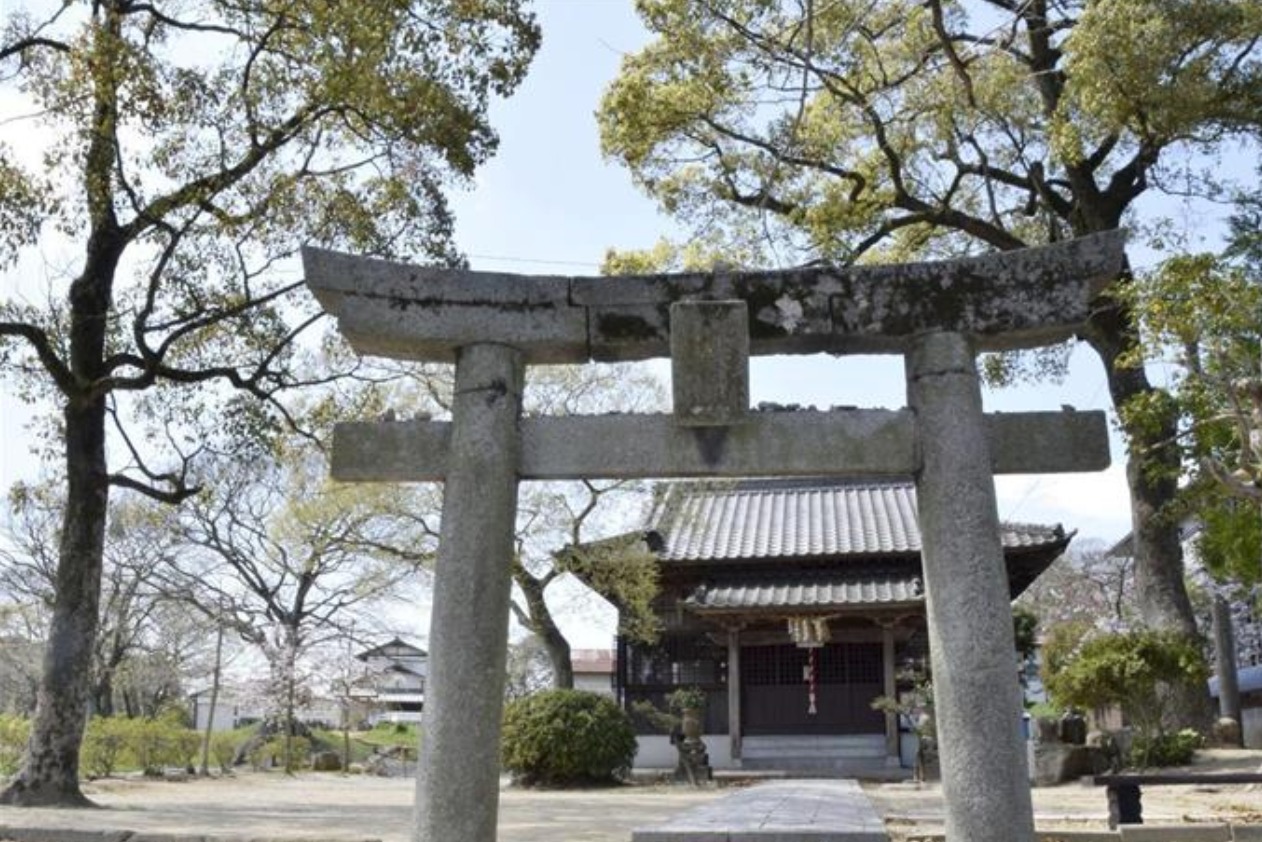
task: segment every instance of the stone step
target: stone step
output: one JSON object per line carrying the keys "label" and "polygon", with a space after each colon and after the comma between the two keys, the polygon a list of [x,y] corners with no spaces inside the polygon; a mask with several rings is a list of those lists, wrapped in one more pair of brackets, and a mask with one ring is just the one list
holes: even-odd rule
{"label": "stone step", "polygon": [[863,735],[852,737],[746,737],[742,742],[742,756],[746,759],[804,758],[869,760],[882,759],[887,755],[884,736]]}
{"label": "stone step", "polygon": [[895,766],[887,766],[884,757],[871,759],[792,758],[741,759],[741,770],[745,772],[777,772],[791,778],[813,777],[828,778],[854,778],[868,780],[903,780],[911,776],[911,771]]}

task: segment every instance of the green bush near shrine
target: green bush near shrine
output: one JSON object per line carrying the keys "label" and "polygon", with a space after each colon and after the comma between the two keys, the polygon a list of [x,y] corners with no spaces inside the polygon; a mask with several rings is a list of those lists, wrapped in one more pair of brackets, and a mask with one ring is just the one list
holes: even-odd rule
{"label": "green bush near shrine", "polygon": [[637,746],[634,730],[626,713],[608,697],[585,691],[559,689],[545,691],[511,702],[505,710],[502,739],[503,765],[517,783],[528,786],[561,787],[605,785],[619,782],[629,775]]}

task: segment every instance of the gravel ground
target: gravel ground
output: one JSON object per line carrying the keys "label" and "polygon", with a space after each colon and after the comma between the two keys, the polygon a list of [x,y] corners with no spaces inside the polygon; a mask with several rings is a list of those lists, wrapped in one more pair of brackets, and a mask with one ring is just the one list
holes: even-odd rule
{"label": "gravel ground", "polygon": [[[175,783],[136,779],[96,781],[85,789],[106,810],[34,810],[0,807],[0,827],[90,830],[128,830],[187,835],[219,834],[254,838],[402,842],[409,841],[414,783],[410,780],[324,774],[246,773],[229,777]],[[505,787],[500,796],[500,842],[627,842],[633,829],[650,826],[692,807],[723,796],[724,788],[696,789],[641,784],[614,789],[542,792]],[[1145,819],[1153,823],[1204,822],[1262,823],[1262,788],[1234,786],[1215,789],[1200,787],[1156,787],[1143,789]],[[864,785],[895,842],[905,839],[910,832],[940,830],[944,816],[941,786],[898,783]],[[1101,828],[1106,826],[1107,810],[1103,788],[1072,782],[1058,787],[1034,789],[1036,820],[1040,828]],[[1206,751],[1192,769],[1203,771],[1254,771],[1262,767],[1262,752]]]}

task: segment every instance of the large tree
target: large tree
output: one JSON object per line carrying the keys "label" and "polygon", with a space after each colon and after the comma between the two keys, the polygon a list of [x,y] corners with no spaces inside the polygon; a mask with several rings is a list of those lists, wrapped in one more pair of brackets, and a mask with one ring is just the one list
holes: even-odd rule
{"label": "large tree", "polygon": [[[174,502],[190,494],[186,458],[216,434],[247,431],[262,420],[260,407],[291,379],[292,342],[318,314],[286,297],[299,283],[274,270],[304,241],[375,254],[452,261],[451,217],[441,191],[451,180],[467,178],[497,145],[486,116],[489,99],[513,92],[539,43],[539,31],[519,0],[386,0],[370,3],[241,0],[175,4],[115,0],[47,1],[7,14],[0,28],[0,83],[30,104],[28,122],[8,123],[9,146],[0,150],[0,261],[7,265],[41,245],[53,264],[74,267],[51,280],[46,307],[26,304],[42,296],[7,292],[0,302],[0,375],[21,378],[21,393],[60,407],[55,438],[64,461],[66,510],[60,536],[53,616],[36,719],[22,770],[0,798],[10,804],[83,805],[77,772],[96,624],[104,530],[111,487],[123,486]],[[155,434],[146,442],[122,430],[142,397]],[[14,135],[23,131],[52,145],[23,156]],[[174,397],[199,383],[194,402]],[[166,440],[165,458],[149,447]],[[188,431],[204,421],[206,434]]]}
{"label": "large tree", "polygon": [[[1136,202],[1150,190],[1214,192],[1213,173],[1194,164],[1240,138],[1256,138],[1262,118],[1262,7],[1232,0],[956,0],[639,0],[637,9],[656,40],[627,60],[599,110],[604,151],[627,165],[639,185],[704,235],[786,261],[912,259],[984,249],[1008,250],[1119,227],[1135,217]],[[1178,484],[1177,409],[1134,354],[1138,335],[1134,315],[1120,296],[1105,295],[1082,337],[1100,357],[1115,407],[1145,404],[1143,419],[1121,412],[1130,447],[1127,465],[1136,559],[1135,588],[1143,619],[1151,626],[1196,633],[1195,618],[1185,589],[1177,520],[1169,510]],[[1190,688],[1183,711],[1191,719],[1208,709]],[[1129,271],[1116,280],[1116,289],[1134,282]]]}

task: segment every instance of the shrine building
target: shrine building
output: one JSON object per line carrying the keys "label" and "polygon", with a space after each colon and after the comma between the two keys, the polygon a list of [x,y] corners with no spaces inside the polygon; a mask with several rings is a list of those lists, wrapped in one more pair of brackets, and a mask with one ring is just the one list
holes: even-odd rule
{"label": "shrine building", "polygon": [[[641,700],[665,708],[667,695],[680,687],[700,687],[707,695],[704,737],[714,768],[766,768],[853,774],[893,773],[914,763],[915,738],[897,716],[872,709],[872,700],[899,692],[908,666],[926,661],[928,646],[916,489],[911,480],[799,478],[662,483],[645,532],[597,543],[607,546],[634,543],[657,559],[660,592],[653,605],[661,630],[653,645],[619,636],[615,685],[619,700],[629,712]],[[1014,600],[1065,550],[1073,535],[1056,526],[1004,523],[1001,527],[1009,594]],[[669,738],[635,715],[640,736],[637,767],[672,767],[676,760]],[[1017,680],[1018,661],[1013,653],[1013,682]]]}

